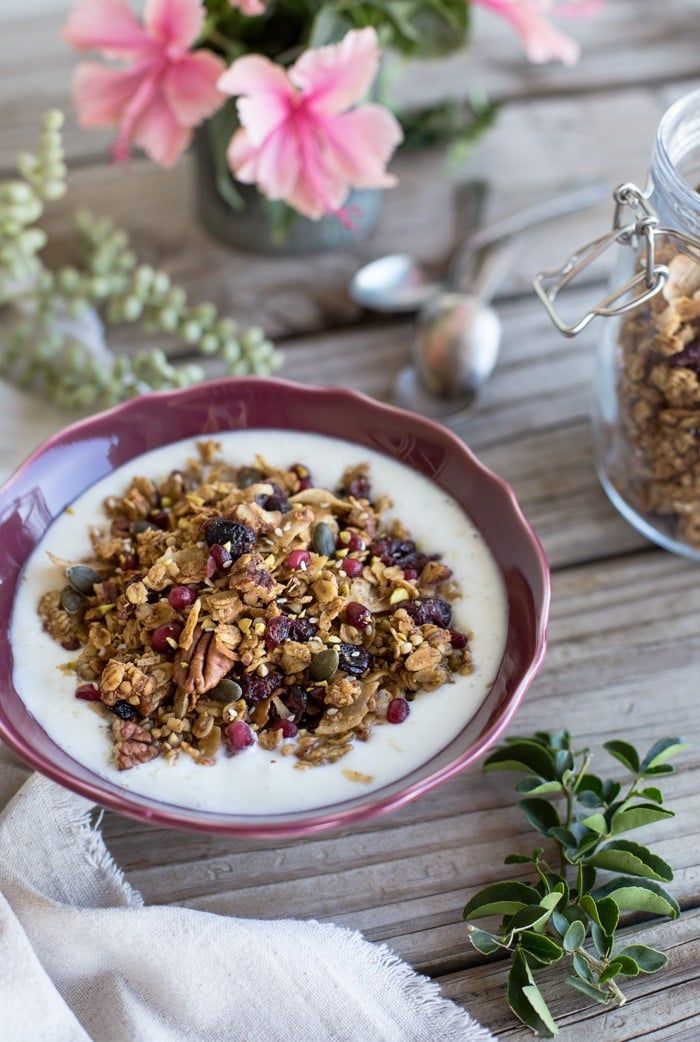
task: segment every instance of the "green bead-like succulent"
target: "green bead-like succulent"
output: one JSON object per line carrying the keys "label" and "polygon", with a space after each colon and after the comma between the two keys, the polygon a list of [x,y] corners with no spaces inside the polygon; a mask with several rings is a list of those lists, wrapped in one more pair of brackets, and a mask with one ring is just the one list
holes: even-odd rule
{"label": "green bead-like succulent", "polygon": [[65,195],[67,174],[62,137],[63,115],[54,109],[45,114],[35,154],[22,154],[16,162],[19,176],[0,182],[0,309],[6,312],[0,347],[0,377],[42,394],[66,409],[100,409],[146,391],[188,386],[205,378],[205,370],[193,363],[173,365],[162,350],[155,349],[132,355],[114,355],[102,342],[102,325],[137,324],[146,332],[166,333],[207,358],[219,358],[227,375],[268,375],[281,366],[282,356],[259,327],[241,331],[233,319],[220,316],[215,306],[207,301],[190,306],[184,288],[172,285],[168,274],[140,261],[132,249],[128,235],[109,220],[84,211],[76,212],[75,221],[82,267],[66,265],[51,271],[40,256],[48,240],[45,231],[35,225],[44,214],[45,204]]}

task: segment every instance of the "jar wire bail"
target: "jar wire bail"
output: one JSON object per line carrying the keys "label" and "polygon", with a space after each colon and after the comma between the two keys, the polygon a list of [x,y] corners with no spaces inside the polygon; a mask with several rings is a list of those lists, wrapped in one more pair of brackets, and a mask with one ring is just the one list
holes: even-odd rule
{"label": "jar wire bail", "polygon": [[[644,304],[662,290],[669,276],[668,267],[655,261],[656,248],[660,239],[670,239],[684,252],[700,263],[700,241],[673,229],[659,226],[659,219],[650,204],[648,195],[631,181],[618,186],[613,193],[615,205],[612,231],[590,242],[572,254],[561,267],[540,272],[533,278],[533,287],[557,329],[566,337],[575,337],[597,316],[612,317],[624,314]],[[604,253],[618,244],[637,250],[643,247],[639,271],[605,297],[574,322],[566,322],[556,308],[555,302],[559,294]]]}

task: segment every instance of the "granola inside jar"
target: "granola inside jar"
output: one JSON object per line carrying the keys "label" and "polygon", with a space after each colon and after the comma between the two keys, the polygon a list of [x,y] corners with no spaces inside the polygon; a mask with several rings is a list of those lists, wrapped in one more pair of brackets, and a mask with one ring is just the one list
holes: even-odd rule
{"label": "granola inside jar", "polygon": [[700,92],[695,92],[673,105],[661,120],[653,153],[649,189],[645,196],[652,223],[653,260],[649,253],[647,236],[642,236],[636,251],[623,245],[614,283],[643,271],[649,286],[658,278],[660,286],[650,298],[609,323],[599,352],[595,421],[597,465],[602,484],[615,505],[644,534],[666,548],[700,560],[700,195],[696,189],[700,183]]}

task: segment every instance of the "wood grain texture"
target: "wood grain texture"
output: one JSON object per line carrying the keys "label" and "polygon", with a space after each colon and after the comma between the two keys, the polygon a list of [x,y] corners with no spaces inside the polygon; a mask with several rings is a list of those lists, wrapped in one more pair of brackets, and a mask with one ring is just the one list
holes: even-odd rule
{"label": "wood grain texture", "polygon": [[[69,6],[64,0],[7,0],[0,11],[0,167],[9,170],[16,152],[33,146],[41,113],[51,104],[69,110],[66,137],[71,173],[71,194],[46,215],[55,260],[74,255],[71,213],[82,205],[128,228],[136,250],[185,286],[192,300],[210,299],[245,325],[260,324],[285,350],[284,376],[305,383],[351,386],[389,402],[395,377],[410,357],[413,323],[366,314],[348,298],[347,282],[358,265],[383,253],[406,250],[438,266],[455,238],[453,184],[470,176],[486,176],[491,184],[490,214],[503,214],[583,180],[602,179],[609,187],[629,178],[644,181],[658,118],[671,101],[700,82],[697,46],[700,12],[697,0],[610,0],[599,19],[569,24],[585,49],[577,67],[529,66],[510,30],[487,11],[476,12],[473,46],[467,54],[406,69],[397,81],[397,97],[409,106],[446,96],[464,99],[476,84],[502,103],[499,121],[465,164],[452,168],[442,153],[403,154],[394,162],[400,185],[386,194],[379,229],[358,247],[318,257],[274,259],[238,253],[209,238],[193,216],[192,158],[164,173],[137,157],[127,171],[109,166],[104,157],[109,135],[79,129],[69,106],[69,81],[75,58],[57,35]],[[562,725],[595,750],[595,769],[617,771],[601,743],[622,735],[644,748],[662,733],[682,733],[692,744],[663,790],[677,818],[650,828],[648,838],[677,871],[671,888],[684,910],[680,923],[625,920],[624,939],[645,941],[670,952],[666,971],[629,982],[625,1007],[601,1010],[565,986],[559,969],[549,971],[547,987],[566,1042],[693,1041],[700,1037],[700,984],[696,959],[700,934],[700,712],[700,590],[697,567],[654,548],[615,512],[597,482],[588,416],[599,324],[573,343],[559,339],[530,290],[532,275],[609,228],[612,208],[607,198],[594,208],[533,231],[497,302],[503,325],[502,352],[496,372],[469,416],[450,425],[460,438],[512,485],[553,566],[553,600],[547,656],[511,728],[513,734]],[[311,839],[271,843],[237,840],[158,829],[107,812],[104,835],[120,866],[148,903],[176,904],[239,917],[309,917],[351,926],[395,950],[503,1039],[520,1042],[532,1036],[515,1023],[504,999],[506,963],[484,959],[470,948],[461,912],[472,892],[508,872],[501,862],[511,850],[529,851],[536,841],[515,805],[512,777],[471,771],[393,814]],[[66,421],[66,416],[0,384],[0,474],[6,474],[33,448],[13,436],[19,419],[32,418],[35,445]],[[143,343],[142,334],[116,330],[109,339],[118,349],[131,350]],[[570,298],[577,307],[603,286],[605,268]],[[183,348],[164,342],[173,357],[187,357]]]}

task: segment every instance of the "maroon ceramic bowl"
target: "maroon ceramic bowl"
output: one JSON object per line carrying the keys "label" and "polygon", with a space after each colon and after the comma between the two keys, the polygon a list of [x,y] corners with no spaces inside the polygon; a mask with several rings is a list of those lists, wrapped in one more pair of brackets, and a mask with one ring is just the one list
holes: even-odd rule
{"label": "maroon ceramic bowl", "polygon": [[26,560],[51,523],[83,491],[116,468],[143,453],[178,440],[230,430],[270,428],[305,431],[338,437],[387,455],[418,471],[453,496],[483,535],[501,571],[508,602],[507,642],[499,670],[486,697],[468,724],[436,757],[396,782],[348,801],[311,810],[273,815],[222,814],[184,808],[137,795],[91,772],[54,743],[24,706],[13,685],[12,649],[0,658],[0,736],[31,766],[72,790],[112,810],[157,824],[250,837],[295,836],[349,824],[404,805],[476,763],[507,728],[544,656],[550,592],[549,569],[544,553],[507,483],[483,466],[456,436],[438,424],[345,389],[307,387],[275,379],[243,378],[208,382],[189,389],[145,395],[73,425],[48,440],[27,459],[0,490],[0,629],[9,633],[15,591]]}

